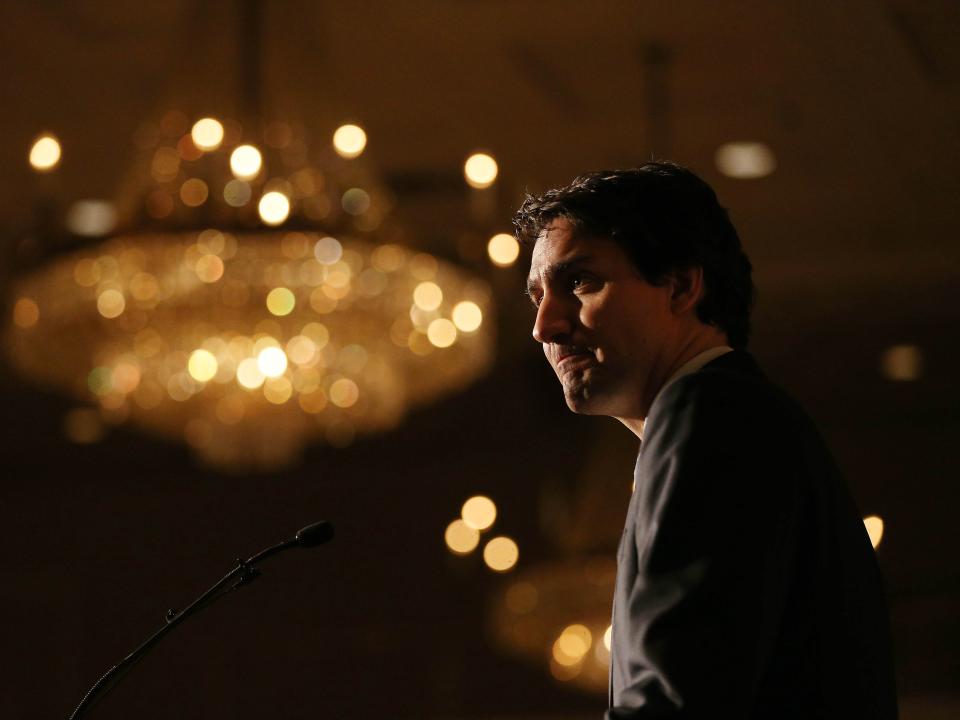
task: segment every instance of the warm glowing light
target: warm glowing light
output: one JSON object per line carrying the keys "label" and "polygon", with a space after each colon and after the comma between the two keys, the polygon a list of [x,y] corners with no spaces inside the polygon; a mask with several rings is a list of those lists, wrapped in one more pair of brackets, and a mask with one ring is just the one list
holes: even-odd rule
{"label": "warm glowing light", "polygon": [[505,572],[510,570],[516,565],[519,553],[517,544],[511,539],[505,536],[499,536],[490,540],[484,548],[483,555],[485,563],[493,570],[500,572]]}
{"label": "warm glowing light", "polygon": [[141,371],[139,365],[135,362],[122,361],[115,366],[112,373],[112,383],[113,389],[121,393],[127,394],[136,389],[140,382],[141,378]]}
{"label": "warm glowing light", "polygon": [[261,198],[258,205],[258,213],[265,224],[274,226],[282,224],[287,218],[290,212],[290,202],[286,195],[277,191],[271,191],[264,194]]}
{"label": "warm glowing light", "polygon": [[276,316],[284,316],[288,315],[294,310],[296,303],[296,299],[294,293],[286,287],[279,287],[270,291],[266,299],[266,305],[270,313]]}
{"label": "warm glowing light", "polygon": [[483,496],[474,496],[467,500],[462,507],[461,516],[465,523],[471,527],[478,530],[484,530],[490,527],[495,521],[497,514],[496,506],[490,498]]}
{"label": "warm glowing light", "polygon": [[603,644],[607,651],[610,651],[611,647],[612,637],[612,625],[608,625],[608,626],[603,635]]}
{"label": "warm glowing light", "polygon": [[430,311],[435,310],[441,305],[443,298],[443,293],[440,287],[436,284],[432,282],[422,282],[416,286],[413,295],[414,303],[423,310]]}
{"label": "warm glowing light", "polygon": [[498,172],[498,167],[496,162],[493,157],[485,153],[477,153],[470,156],[465,163],[464,168],[464,173],[467,183],[472,187],[479,189],[486,188],[493,184],[496,179]]}
{"label": "warm glowing light", "polygon": [[553,661],[563,666],[572,666],[581,662],[591,647],[593,641],[591,631],[582,624],[573,624],[565,628],[554,643],[552,650]]}
{"label": "warm glowing light", "polygon": [[187,207],[198,207],[206,201],[209,195],[209,189],[206,183],[202,180],[198,178],[192,178],[185,181],[180,189],[180,199]]}
{"label": "warm glowing light", "polygon": [[729,177],[737,179],[755,179],[764,177],[773,173],[776,168],[776,160],[771,148],[762,142],[730,142],[722,145],[717,149],[715,156],[715,162],[720,172]]}
{"label": "warm glowing light", "polygon": [[97,304],[98,312],[104,317],[110,319],[115,318],[122,314],[125,308],[125,299],[122,293],[115,289],[107,289],[98,295]]}
{"label": "warm glowing light", "polygon": [[880,362],[882,374],[889,380],[905,382],[916,381],[923,373],[923,356],[920,348],[915,345],[896,345],[888,348],[882,353]]}
{"label": "warm glowing light", "polygon": [[443,318],[439,318],[430,322],[427,331],[427,336],[430,343],[436,347],[441,348],[450,347],[456,341],[457,333],[456,326],[450,320]]}
{"label": "warm glowing light", "polygon": [[240,145],[232,153],[230,157],[230,165],[232,173],[237,179],[244,180],[249,180],[255,178],[261,170],[262,164],[262,156],[259,150],[255,147],[251,145]]}
{"label": "warm glowing light", "polygon": [[206,283],[212,283],[216,282],[223,276],[224,270],[224,264],[220,257],[216,255],[209,254],[200,257],[196,262],[194,268],[197,275],[200,280]]}
{"label": "warm glowing light", "polygon": [[74,267],[74,278],[78,285],[89,287],[96,285],[101,278],[101,270],[97,261],[91,258],[82,258]]}
{"label": "warm glowing light", "polygon": [[205,117],[195,122],[191,130],[191,137],[195,145],[200,149],[206,151],[212,151],[217,149],[223,141],[224,135],[224,129],[222,124],[214,118]]}
{"label": "warm glowing light", "polygon": [[68,211],[65,222],[69,230],[78,235],[86,237],[96,237],[108,234],[115,228],[117,221],[117,215],[114,205],[108,201],[98,200],[82,200],[73,204]]}
{"label": "warm glowing light", "polygon": [[873,515],[866,517],[863,521],[872,545],[875,550],[878,547],[882,538],[884,530],[884,521],[878,516]]}
{"label": "warm glowing light", "polygon": [[493,236],[488,242],[487,247],[488,255],[491,261],[496,265],[500,267],[506,267],[510,266],[517,260],[520,251],[520,247],[515,237],[506,233],[501,233]]}
{"label": "warm glowing light", "polygon": [[36,325],[39,320],[40,314],[39,307],[35,301],[30,298],[22,297],[16,301],[13,311],[13,318],[14,324],[21,328],[26,329],[30,328]]}
{"label": "warm glowing light", "polygon": [[293,391],[292,383],[284,377],[270,378],[265,382],[264,389],[264,395],[268,402],[276,405],[280,405],[288,401],[292,395]]}
{"label": "warm glowing light", "polygon": [[371,203],[371,199],[369,194],[364,190],[360,188],[351,188],[343,193],[341,200],[341,205],[346,212],[352,215],[361,215],[369,210]]}
{"label": "warm glowing light", "polygon": [[59,142],[53,135],[45,134],[37,138],[30,149],[29,158],[30,165],[36,170],[40,172],[48,172],[55,168],[59,162],[61,157],[61,147]]}
{"label": "warm glowing light", "polygon": [[479,545],[479,532],[465,523],[462,519],[456,519],[447,526],[444,537],[446,543],[448,547],[453,553],[463,555],[470,553]]}
{"label": "warm glowing light", "polygon": [[311,363],[317,355],[318,348],[316,343],[309,337],[305,335],[297,335],[289,340],[285,349],[290,360],[299,365],[305,365]]}
{"label": "warm glowing light", "polygon": [[217,374],[218,368],[218,362],[214,354],[204,349],[198,349],[193,352],[190,357],[188,363],[188,372],[194,379],[200,382],[206,382],[210,380]]}
{"label": "warm glowing light", "polygon": [[469,301],[463,301],[455,305],[452,312],[452,320],[458,330],[465,332],[472,332],[477,330],[480,326],[482,322],[482,311],[478,305]]}
{"label": "warm glowing light", "polygon": [[255,389],[261,386],[265,380],[264,374],[260,370],[257,358],[246,358],[239,363],[236,374],[239,384],[248,389]]}
{"label": "warm glowing light", "polygon": [[336,129],[333,135],[333,144],[336,151],[340,156],[348,159],[357,157],[362,153],[366,146],[367,138],[365,131],[359,126],[352,124],[345,124]]}
{"label": "warm glowing light", "polygon": [[353,406],[359,398],[359,388],[355,382],[347,378],[340,378],[332,383],[329,390],[329,400],[339,407],[344,408]]}
{"label": "warm glowing light", "polygon": [[269,378],[273,378],[280,377],[286,370],[288,362],[286,355],[281,348],[270,346],[262,349],[257,356],[257,367],[263,375]]}
{"label": "warm glowing light", "polygon": [[337,239],[328,236],[322,238],[317,241],[314,247],[314,255],[317,261],[324,265],[332,265],[336,263],[341,259],[343,251],[342,245]]}
{"label": "warm glowing light", "polygon": [[223,192],[223,196],[226,203],[233,207],[242,207],[249,201],[252,195],[252,191],[250,185],[242,180],[234,179],[226,183]]}

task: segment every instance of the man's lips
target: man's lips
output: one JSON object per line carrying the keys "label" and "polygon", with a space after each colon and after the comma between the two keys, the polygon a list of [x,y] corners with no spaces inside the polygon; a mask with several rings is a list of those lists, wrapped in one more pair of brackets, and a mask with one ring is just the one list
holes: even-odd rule
{"label": "man's lips", "polygon": [[558,354],[557,367],[594,363],[596,360],[595,356],[589,351],[565,351]]}

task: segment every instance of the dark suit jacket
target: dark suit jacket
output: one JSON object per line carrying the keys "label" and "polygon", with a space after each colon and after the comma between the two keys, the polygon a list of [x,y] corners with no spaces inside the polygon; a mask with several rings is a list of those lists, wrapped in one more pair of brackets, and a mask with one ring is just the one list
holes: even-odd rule
{"label": "dark suit jacket", "polygon": [[668,384],[653,403],[637,464],[636,484],[618,554],[618,572],[614,597],[609,720],[661,718],[768,718],[774,720],[825,718],[886,720],[897,717],[892,654],[884,594],[875,555],[859,513],[829,453],[810,420],[789,397],[765,379],[749,353],[735,350]]}

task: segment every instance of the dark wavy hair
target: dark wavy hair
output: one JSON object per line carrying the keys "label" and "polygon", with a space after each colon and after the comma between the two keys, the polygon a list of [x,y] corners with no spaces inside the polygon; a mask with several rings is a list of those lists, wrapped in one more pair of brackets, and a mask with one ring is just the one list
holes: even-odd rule
{"label": "dark wavy hair", "polygon": [[732,347],[746,347],[750,331],[750,315],[757,292],[751,278],[752,265],[742,249],[738,234],[711,187],[687,168],[668,162],[651,162],[634,169],[592,172],[578,177],[567,186],[549,190],[538,196],[528,194],[513,219],[516,235],[522,244],[531,246],[544,228],[557,218],[566,218],[580,235],[610,237],[623,247],[644,279],[654,285],[662,284],[671,272],[692,267],[702,267],[705,289],[695,311],[699,320],[724,330]]}

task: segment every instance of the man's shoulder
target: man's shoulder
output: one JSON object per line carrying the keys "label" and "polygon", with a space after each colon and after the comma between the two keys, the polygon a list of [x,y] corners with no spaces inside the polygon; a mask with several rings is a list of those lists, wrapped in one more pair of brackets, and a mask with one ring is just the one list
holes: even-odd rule
{"label": "man's shoulder", "polygon": [[685,423],[709,423],[713,434],[740,433],[748,429],[758,432],[795,431],[802,426],[810,427],[810,421],[798,403],[787,393],[764,375],[750,356],[745,353],[735,351],[708,364],[696,372],[678,378],[665,387],[656,399],[649,416],[651,427],[671,425],[678,421]]}

